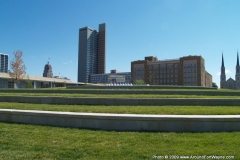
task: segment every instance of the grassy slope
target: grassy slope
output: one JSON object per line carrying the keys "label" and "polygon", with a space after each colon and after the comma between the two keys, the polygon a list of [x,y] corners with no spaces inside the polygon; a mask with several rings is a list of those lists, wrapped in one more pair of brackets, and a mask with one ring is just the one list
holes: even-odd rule
{"label": "grassy slope", "polygon": [[160,114],[181,115],[239,115],[240,113],[240,106],[203,106],[205,107],[199,106],[104,106],[82,105],[61,105],[39,104],[16,103],[15,103],[1,102],[0,104],[0,108],[3,109],[13,109],[32,110],[36,110],[57,111],[82,112],[104,113],[113,113],[134,114]]}
{"label": "grassy slope", "polygon": [[198,156],[203,155],[213,155],[224,156],[228,155],[235,156],[235,159],[240,159],[240,132],[220,133],[170,133],[136,132],[125,132],[103,131],[98,131],[74,129],[53,127],[16,124],[0,123],[0,159],[152,159],[152,155],[194,155]]}
{"label": "grassy slope", "polygon": [[[152,155],[193,155],[200,156],[202,155],[235,156],[235,159],[240,159],[240,132],[220,133],[182,133],[138,132],[114,132],[86,130],[41,126],[0,123],[0,159],[153,159]],[[88,112],[111,113],[125,113],[148,114],[212,114],[240,114],[240,106],[234,106],[226,107],[222,106],[207,106],[203,107],[199,106],[115,106],[94,106],[72,105],[57,105],[35,104],[11,103],[0,102],[0,108],[48,110],[57,111]],[[150,98],[168,98],[166,97],[151,97],[154,95],[144,95],[145,97],[150,96]],[[187,96],[182,98],[196,98]],[[137,96],[131,98],[139,98],[139,94]],[[174,94],[172,98],[177,97]],[[207,95],[206,98],[212,98]],[[128,94],[126,98],[130,98]],[[69,95],[74,97],[74,94]]]}

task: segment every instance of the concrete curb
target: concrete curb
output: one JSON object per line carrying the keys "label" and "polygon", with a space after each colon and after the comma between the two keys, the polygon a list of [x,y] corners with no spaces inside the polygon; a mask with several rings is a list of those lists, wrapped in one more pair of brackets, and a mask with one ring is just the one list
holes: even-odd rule
{"label": "concrete curb", "polygon": [[46,93],[65,94],[151,94],[170,95],[196,95],[215,96],[240,96],[240,92],[232,91],[226,91],[208,90],[197,90],[199,91],[193,90],[147,90],[142,90],[122,89],[95,89],[97,90],[89,89],[75,89],[57,90],[29,89],[1,89],[0,92],[5,93]]}
{"label": "concrete curb", "polygon": [[62,127],[67,127],[100,130],[130,131],[149,131],[172,132],[225,132],[240,131],[240,115],[153,115],[131,114],[114,114],[92,113],[84,113],[62,112],[41,111],[27,110],[0,109],[0,122],[17,123],[43,125]]}
{"label": "concrete curb", "polygon": [[236,106],[240,105],[240,99],[222,99],[194,98],[190,98],[192,99],[184,98],[148,98],[150,99],[142,98],[89,98],[67,97],[53,97],[31,96],[0,96],[0,102],[14,102],[25,103],[46,104],[60,104],[71,105],[69,104],[75,105],[73,104],[80,105],[122,105],[151,106],[172,105],[180,106],[189,105],[211,106]]}

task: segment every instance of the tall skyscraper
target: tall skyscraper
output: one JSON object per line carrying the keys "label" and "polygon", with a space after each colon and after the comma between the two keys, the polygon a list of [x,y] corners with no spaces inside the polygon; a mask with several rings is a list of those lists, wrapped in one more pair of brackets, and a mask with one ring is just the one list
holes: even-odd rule
{"label": "tall skyscraper", "polygon": [[106,24],[104,23],[99,25],[99,31],[97,31],[88,27],[80,28],[79,31],[79,35],[78,56],[78,82],[83,82],[87,83],[89,79],[89,75],[92,74],[100,74],[105,73],[105,65],[106,45]]}
{"label": "tall skyscraper", "polygon": [[8,56],[9,55],[0,53],[0,72],[4,72],[7,73],[8,71]]}

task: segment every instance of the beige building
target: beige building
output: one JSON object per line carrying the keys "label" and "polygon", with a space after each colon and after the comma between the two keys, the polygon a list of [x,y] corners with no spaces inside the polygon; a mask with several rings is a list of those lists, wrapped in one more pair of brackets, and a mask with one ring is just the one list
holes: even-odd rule
{"label": "beige building", "polygon": [[151,56],[149,57],[145,57],[145,60],[140,60],[131,62],[131,69],[132,83],[134,83],[137,79],[141,79],[145,81],[145,83],[155,85],[174,85],[195,86],[199,86],[212,87],[212,77],[205,69],[205,63],[204,59],[200,56],[191,56],[181,57],[177,59],[163,60],[159,60],[155,57]]}
{"label": "beige building", "polygon": [[34,76],[24,76],[22,80],[18,82],[14,82],[14,79],[11,77],[10,77],[8,73],[1,73],[0,71],[0,88],[25,88],[25,85],[29,82],[32,84],[33,88],[48,88],[59,87],[70,86],[74,86],[83,85],[84,83],[73,82],[68,79],[60,78],[53,78]]}

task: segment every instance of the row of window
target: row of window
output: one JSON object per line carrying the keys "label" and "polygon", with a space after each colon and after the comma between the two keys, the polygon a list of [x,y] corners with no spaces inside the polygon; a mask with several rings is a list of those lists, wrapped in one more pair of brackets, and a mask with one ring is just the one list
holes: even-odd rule
{"label": "row of window", "polygon": [[198,65],[195,63],[184,63],[184,67],[196,67]]}
{"label": "row of window", "polygon": [[178,76],[178,74],[175,74],[175,77],[172,73],[171,75],[167,74],[169,75],[162,75],[158,76],[158,75],[154,77],[156,78],[160,78],[158,77],[163,78],[175,78],[173,77],[177,78]]}
{"label": "row of window", "polygon": [[193,73],[184,73],[184,77],[196,77],[198,75],[195,73],[191,74]]}
{"label": "row of window", "polygon": [[187,69],[184,69],[184,72],[197,72],[197,70],[198,69],[194,68],[189,69],[191,68]]}
{"label": "row of window", "polygon": [[157,72],[162,73],[175,73],[173,72],[178,73],[178,69],[172,70],[174,69],[169,69],[167,70],[161,70],[160,71],[158,70],[150,71],[148,72],[157,74],[159,73]]}
{"label": "row of window", "polygon": [[184,82],[188,82],[189,83],[193,82],[197,82],[197,79],[195,78],[184,78]]}
{"label": "row of window", "polygon": [[140,67],[134,67],[135,72],[137,70],[144,70],[144,67],[142,66]]}
{"label": "row of window", "polygon": [[144,74],[144,71],[135,71],[134,74]]}
{"label": "row of window", "polygon": [[155,69],[162,68],[160,69],[171,68],[175,68],[173,67],[178,68],[178,64],[160,64],[160,66],[158,65],[151,65],[150,64],[149,69]]}
{"label": "row of window", "polygon": [[153,83],[177,83],[178,81],[178,79],[172,80],[174,79],[165,79],[161,80],[162,79],[158,80],[153,80]]}
{"label": "row of window", "polygon": [[[165,77],[170,78],[170,77],[173,78],[174,76],[175,75],[176,79],[178,76],[178,74],[160,74],[161,75],[155,74],[157,75],[151,75],[156,78],[157,78],[161,77],[159,78],[167,78]],[[135,72],[134,77],[140,77],[138,76],[144,77],[144,74],[136,74]]]}
{"label": "row of window", "polygon": [[144,76],[136,76],[135,79],[140,79],[144,80]]}

